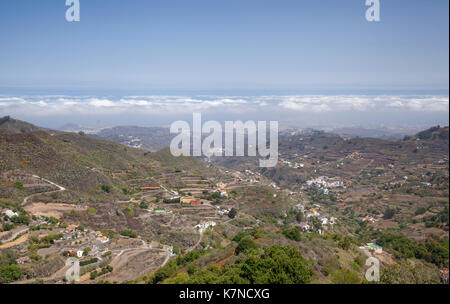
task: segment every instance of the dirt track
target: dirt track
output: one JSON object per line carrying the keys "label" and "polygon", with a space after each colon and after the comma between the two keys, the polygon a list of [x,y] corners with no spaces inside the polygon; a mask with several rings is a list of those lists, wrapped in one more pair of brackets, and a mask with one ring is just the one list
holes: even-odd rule
{"label": "dirt track", "polygon": [[[0,249],[4,249],[13,247],[22,243],[28,240],[29,234],[25,234],[17,239],[17,240],[0,245]],[[15,238],[15,237],[16,236],[12,237]]]}
{"label": "dirt track", "polygon": [[33,175],[33,177],[38,178],[58,188],[58,190],[54,190],[46,192],[32,194],[24,198],[23,202],[22,200],[22,205],[26,205],[29,199],[34,196],[42,194],[48,194],[60,192],[67,190],[63,187],[58,185],[57,184],[46,179],[38,176],[37,175]]}

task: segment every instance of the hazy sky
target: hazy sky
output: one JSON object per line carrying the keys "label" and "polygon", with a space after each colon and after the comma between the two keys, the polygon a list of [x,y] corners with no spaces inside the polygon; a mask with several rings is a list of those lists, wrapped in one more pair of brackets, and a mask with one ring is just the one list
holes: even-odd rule
{"label": "hazy sky", "polygon": [[146,125],[168,124],[176,118],[191,117],[194,109],[213,119],[255,119],[276,120],[303,126],[429,126],[435,124],[448,124],[449,54],[449,0],[381,0],[381,22],[368,22],[365,18],[365,0],[126,0],[81,0],[81,21],[69,23],[65,18],[66,11],[65,0],[0,0],[0,116],[9,115],[47,127],[58,127],[68,122],[94,126],[133,124]]}

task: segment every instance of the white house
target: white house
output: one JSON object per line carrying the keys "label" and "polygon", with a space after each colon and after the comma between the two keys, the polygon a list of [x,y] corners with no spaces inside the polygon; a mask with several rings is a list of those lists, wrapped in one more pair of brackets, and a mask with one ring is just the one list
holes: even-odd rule
{"label": "white house", "polygon": [[79,258],[83,257],[83,251],[82,250],[78,250],[77,253],[77,257]]}
{"label": "white house", "polygon": [[105,236],[103,236],[95,238],[102,243],[105,244],[103,243],[107,243],[109,242],[109,238]]}
{"label": "white house", "polygon": [[300,227],[303,231],[307,231],[311,229],[309,228],[311,228],[309,224],[305,223],[301,223],[300,226]]}
{"label": "white house", "polygon": [[176,255],[173,251],[173,246],[169,246],[167,249],[167,251],[170,257],[171,256],[172,258],[172,256],[176,256]]}
{"label": "white house", "polygon": [[13,216],[18,216],[18,213],[16,212],[11,211],[13,210],[7,210],[3,213],[10,218],[15,217]]}

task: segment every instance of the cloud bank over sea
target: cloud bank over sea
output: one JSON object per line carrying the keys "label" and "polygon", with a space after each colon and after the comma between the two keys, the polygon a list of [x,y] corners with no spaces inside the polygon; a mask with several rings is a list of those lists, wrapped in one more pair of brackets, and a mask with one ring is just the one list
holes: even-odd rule
{"label": "cloud bank over sea", "polygon": [[[371,117],[369,123],[387,124],[386,117],[391,122],[396,122],[395,114],[399,121],[413,124],[417,117],[423,117],[432,122],[434,116],[438,123],[447,122],[442,117],[448,116],[449,108],[449,97],[445,95],[266,95],[250,96],[200,95],[194,96],[172,95],[155,95],[112,97],[104,96],[33,95],[14,96],[0,95],[0,116],[8,115],[21,119],[25,119],[37,122],[42,126],[53,127],[62,121],[74,123],[85,123],[93,120],[109,125],[138,124],[143,125],[170,124],[172,120],[190,115],[194,112],[200,112],[206,115],[211,119],[231,118],[248,119],[278,120],[282,123],[292,124],[296,118],[302,118],[305,124],[303,128],[308,126],[308,120],[314,119],[309,124],[336,124],[336,119],[346,121],[350,124],[357,124],[362,117]],[[151,119],[152,123],[144,121],[146,117]],[[408,117],[412,119],[408,122],[404,119]]]}

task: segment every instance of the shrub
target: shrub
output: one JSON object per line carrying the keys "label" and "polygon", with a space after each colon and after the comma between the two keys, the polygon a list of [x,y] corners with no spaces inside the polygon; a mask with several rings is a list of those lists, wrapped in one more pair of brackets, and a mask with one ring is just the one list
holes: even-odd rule
{"label": "shrub", "polygon": [[346,269],[341,269],[335,271],[331,273],[329,277],[332,282],[338,284],[360,284],[361,280],[358,275],[354,272],[350,270]]}
{"label": "shrub", "polygon": [[124,236],[132,238],[137,238],[137,234],[133,231],[129,230],[124,230],[119,233],[123,236]]}
{"label": "shrub", "polygon": [[350,238],[346,236],[347,237],[345,237],[341,240],[339,241],[338,245],[341,249],[346,250],[348,250],[349,249],[351,244],[351,240]]}
{"label": "shrub", "polygon": [[415,211],[415,215],[419,215],[423,214],[427,211],[426,208],[422,207],[420,208],[419,208]]}
{"label": "shrub", "polygon": [[391,208],[387,207],[384,213],[384,214],[383,218],[386,219],[391,219],[393,218],[395,214],[395,210]]}
{"label": "shrub", "polygon": [[98,258],[92,258],[87,260],[81,261],[80,262],[80,266],[84,266],[98,262]]}
{"label": "shrub", "polygon": [[235,250],[235,254],[238,255],[242,252],[246,252],[247,250],[257,248],[257,244],[252,240],[249,238],[243,238],[239,243],[239,244]]}
{"label": "shrub", "polygon": [[96,213],[97,212],[96,208],[92,207],[89,207],[87,210],[87,214],[90,215],[92,215]]}
{"label": "shrub", "polygon": [[111,189],[111,187],[112,186],[108,185],[105,184],[101,186],[101,189],[106,193],[110,193]]}
{"label": "shrub", "polygon": [[286,229],[282,232],[285,237],[291,240],[298,241],[302,240],[301,239],[301,234],[299,230],[295,228],[290,228],[292,229]]}
{"label": "shrub", "polygon": [[133,209],[129,206],[127,206],[124,210],[129,216],[133,216],[134,214],[134,213]]}
{"label": "shrub", "polygon": [[112,251],[108,251],[103,254],[102,255],[103,258],[105,258],[112,255]]}
{"label": "shrub", "polygon": [[18,280],[22,275],[18,265],[14,264],[6,266],[0,268],[0,283],[9,283]]}

